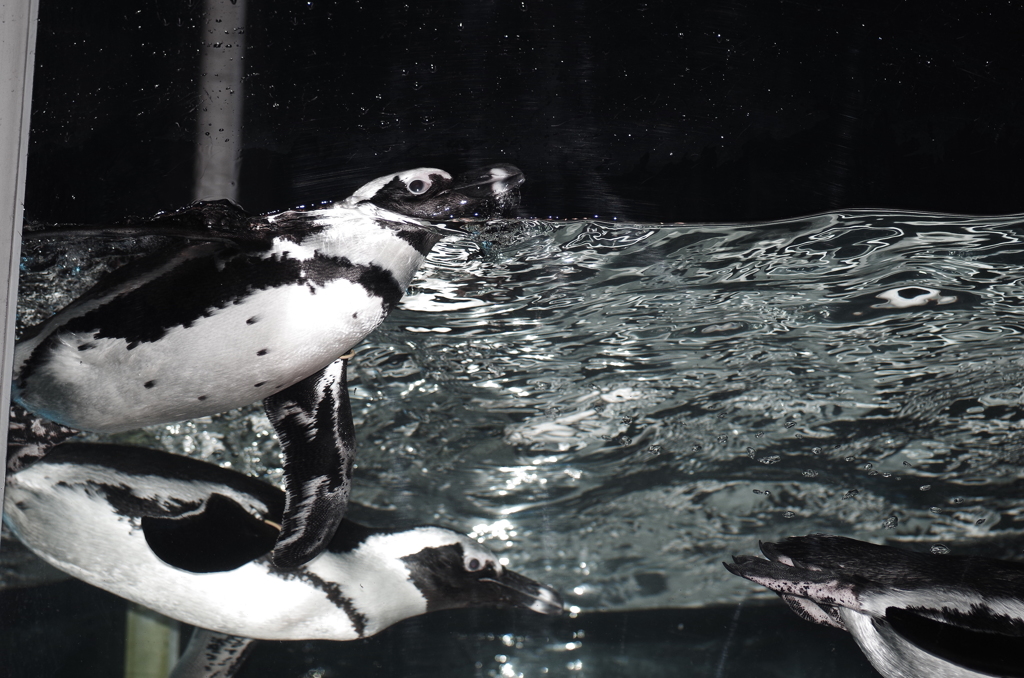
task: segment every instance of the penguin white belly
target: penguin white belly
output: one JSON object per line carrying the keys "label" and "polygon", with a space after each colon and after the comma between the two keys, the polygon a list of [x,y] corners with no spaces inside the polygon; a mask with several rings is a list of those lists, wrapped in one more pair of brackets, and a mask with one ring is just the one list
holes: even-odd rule
{"label": "penguin white belly", "polygon": [[130,349],[128,340],[119,337],[96,339],[67,332],[59,333],[49,360],[41,364],[30,378],[31,388],[19,397],[28,408],[72,428],[100,432],[111,432],[208,415],[253,403],[295,383],[344,354],[383,320],[385,312],[381,297],[370,294],[364,286],[342,278],[314,288],[303,283],[261,290],[195,320],[191,325],[171,328],[159,341],[139,343]]}
{"label": "penguin white belly", "polygon": [[[97,502],[81,487],[61,487],[46,479],[38,488],[16,480],[8,486],[5,501],[5,519],[23,543],[54,566],[90,584],[142,604],[165,615],[199,627],[245,637],[283,640],[316,639],[346,640],[360,637],[346,610],[331,600],[343,594],[329,590],[331,584],[313,581],[307,572],[271,572],[264,558],[227,572],[193,573],[171,567],[155,556],[142,536],[138,517],[129,517],[97,509]],[[37,504],[47,507],[45,511],[32,511]]]}
{"label": "penguin white belly", "polygon": [[888,678],[983,678],[988,674],[983,674],[941,659],[911,644],[894,632],[886,622],[840,606],[839,612],[847,628],[869,661],[880,673]]}

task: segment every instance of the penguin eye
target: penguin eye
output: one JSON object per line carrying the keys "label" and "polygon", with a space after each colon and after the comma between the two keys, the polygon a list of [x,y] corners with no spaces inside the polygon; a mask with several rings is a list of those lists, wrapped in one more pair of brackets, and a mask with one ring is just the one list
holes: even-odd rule
{"label": "penguin eye", "polygon": [[476,558],[471,558],[466,564],[467,570],[473,572],[478,571],[481,567],[480,561]]}
{"label": "penguin eye", "polygon": [[425,192],[429,187],[429,183],[420,179],[415,179],[406,186],[409,192],[415,195],[419,195]]}

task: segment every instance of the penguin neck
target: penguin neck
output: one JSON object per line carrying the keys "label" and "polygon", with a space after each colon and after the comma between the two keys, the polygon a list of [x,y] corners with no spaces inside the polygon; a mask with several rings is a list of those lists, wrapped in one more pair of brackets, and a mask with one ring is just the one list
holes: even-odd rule
{"label": "penguin neck", "polygon": [[370,216],[361,210],[334,207],[318,211],[313,215],[320,228],[310,231],[306,237],[297,240],[291,235],[275,238],[270,252],[271,256],[281,256],[307,260],[317,256],[341,259],[355,265],[373,265],[388,271],[404,291],[429,252],[445,235],[428,223],[383,212],[394,219]]}

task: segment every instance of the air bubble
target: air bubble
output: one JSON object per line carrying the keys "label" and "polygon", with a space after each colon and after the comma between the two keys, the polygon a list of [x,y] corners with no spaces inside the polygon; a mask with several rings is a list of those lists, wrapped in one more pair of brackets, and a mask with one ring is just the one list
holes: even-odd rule
{"label": "air bubble", "polygon": [[859,490],[855,489],[851,489],[845,493],[843,498],[844,500],[856,498],[859,494]]}
{"label": "air bubble", "polygon": [[884,521],[882,527],[885,529],[894,529],[898,526],[899,520],[896,515],[892,515]]}
{"label": "air bubble", "polygon": [[938,555],[945,555],[950,553],[950,549],[946,545],[939,543],[940,544],[934,544],[930,549],[930,553]]}

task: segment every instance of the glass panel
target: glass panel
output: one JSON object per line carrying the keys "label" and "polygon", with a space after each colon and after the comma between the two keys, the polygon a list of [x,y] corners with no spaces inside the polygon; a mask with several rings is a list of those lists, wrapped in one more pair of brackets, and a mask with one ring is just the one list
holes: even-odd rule
{"label": "glass panel", "polygon": [[[26,213],[29,228],[156,228],[194,199],[233,199],[253,216],[342,201],[373,178],[423,166],[461,173],[511,162],[526,175],[521,204],[506,218],[448,223],[395,310],[357,347],[347,369],[357,453],[349,518],[393,530],[442,525],[490,549],[504,566],[560,591],[567,608],[562,616],[472,607],[409,617],[374,635],[377,605],[340,592],[356,574],[273,574],[276,582],[304,582],[360,623],[367,640],[258,642],[238,675],[509,676],[873,676],[875,671],[850,634],[829,627],[829,606],[808,605],[801,620],[765,586],[787,581],[785,556],[768,582],[733,576],[721,565],[790,536],[825,532],[926,554],[920,566],[887,552],[886,593],[897,574],[931,572],[926,594],[960,576],[958,555],[1018,560],[1022,313],[1020,67],[1013,17],[901,6],[888,12],[783,4],[479,2],[186,3],[152,0],[82,4],[43,0],[40,15]],[[3,664],[12,676],[158,675],[191,631],[64,574],[30,553],[4,528],[0,609]],[[187,520],[169,525],[169,556],[141,519],[148,478],[207,478],[180,460],[137,468],[119,457],[87,491],[165,557],[232,558],[275,522],[255,509],[229,518],[237,528],[221,533],[213,499],[174,498]],[[21,337],[135,256],[183,246],[180,234],[93,234],[88,238],[34,237],[24,246],[18,328]],[[170,452],[280,487],[285,475],[275,429],[254,395],[255,404],[189,420],[81,437]],[[155,316],[185,329],[240,305],[229,297],[279,285],[261,278],[234,288],[191,284],[183,300],[169,289],[122,315],[118,331],[144,333]],[[228,206],[203,208],[199,246],[224,254],[227,230],[250,222]],[[194,351],[220,351],[233,376],[258,358],[237,359],[248,336],[243,327]],[[238,580],[216,589],[285,617],[263,585]],[[135,588],[155,592],[171,578],[146,579],[127,550],[98,572],[122,571]],[[215,520],[200,549],[173,539],[199,515]],[[194,352],[149,353],[161,380]],[[310,254],[298,235],[266,258],[293,263]],[[977,562],[1006,581],[1015,606],[1023,594],[1012,566]],[[321,317],[296,307],[291,326],[316,334]],[[316,616],[305,613],[267,626],[275,639]],[[922,625],[893,616],[900,634],[943,654],[916,634]],[[45,496],[56,497],[72,482],[50,474]],[[214,620],[221,606],[196,604],[204,610],[178,616]],[[198,298],[206,305],[186,321],[174,316]],[[67,537],[84,537],[99,522],[87,519]],[[937,660],[989,670],[958,655]],[[74,524],[70,513],[53,521],[54,530]],[[126,276],[134,285],[156,266]],[[163,598],[188,599],[188,585]],[[886,676],[895,660],[874,660]]]}

